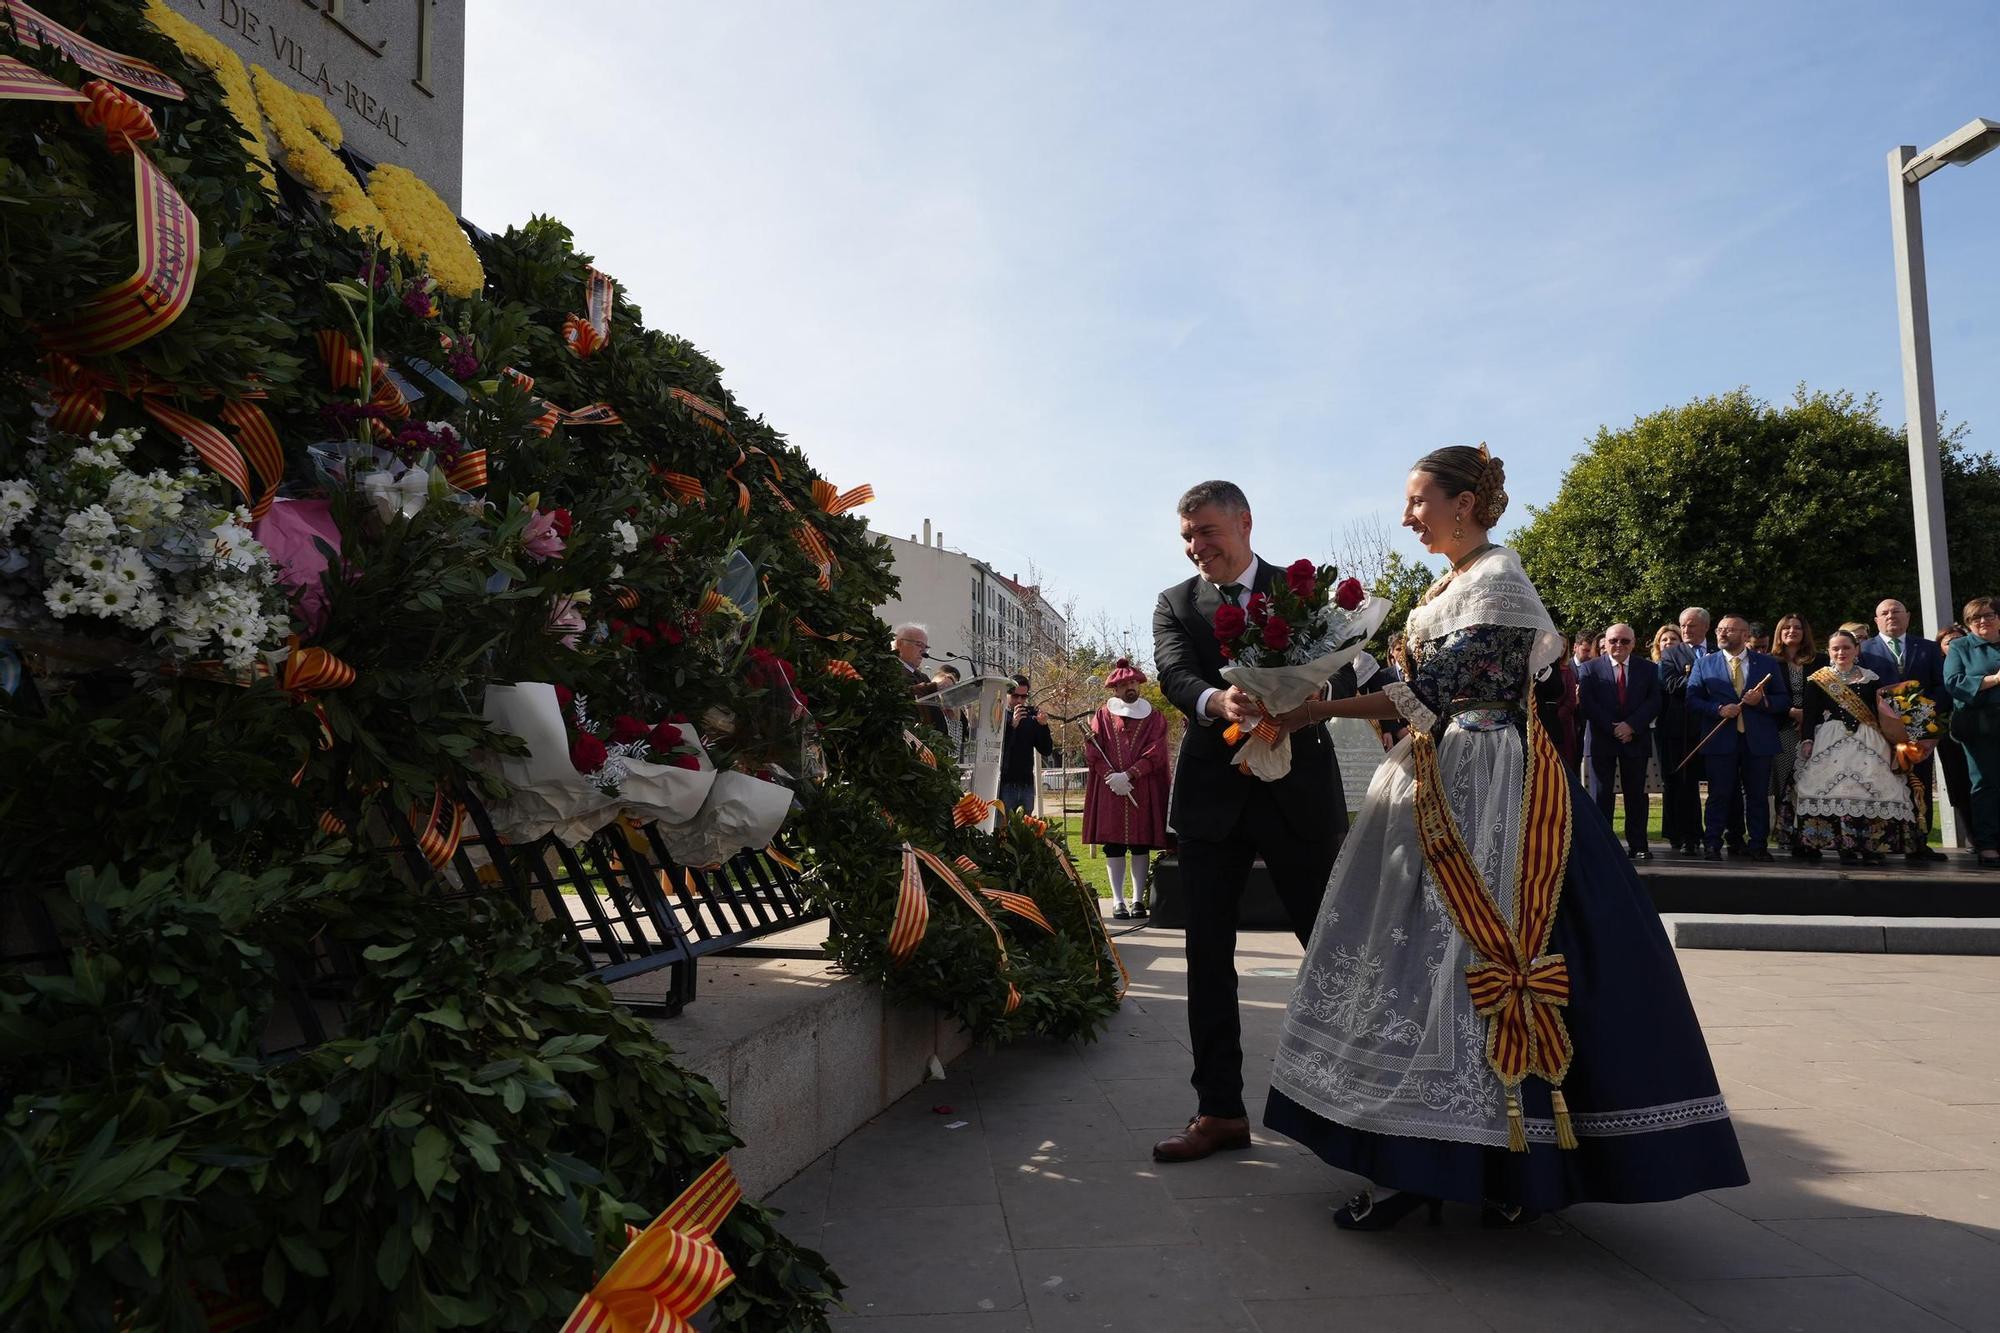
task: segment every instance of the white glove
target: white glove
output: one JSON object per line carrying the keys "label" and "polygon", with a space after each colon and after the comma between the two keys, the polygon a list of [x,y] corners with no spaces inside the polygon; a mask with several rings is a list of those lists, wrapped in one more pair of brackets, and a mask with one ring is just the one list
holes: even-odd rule
{"label": "white glove", "polygon": [[1121,772],[1109,774],[1105,780],[1108,788],[1115,794],[1122,797],[1131,795],[1132,789],[1132,780],[1128,773]]}

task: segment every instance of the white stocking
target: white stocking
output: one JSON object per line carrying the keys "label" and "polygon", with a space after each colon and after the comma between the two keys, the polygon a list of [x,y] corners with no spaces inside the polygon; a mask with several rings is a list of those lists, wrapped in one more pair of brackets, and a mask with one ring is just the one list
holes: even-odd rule
{"label": "white stocking", "polygon": [[1125,904],[1126,860],[1124,856],[1107,857],[1115,905]]}
{"label": "white stocking", "polygon": [[1131,861],[1131,871],[1135,901],[1147,902],[1150,865],[1150,853],[1142,851],[1133,855]]}

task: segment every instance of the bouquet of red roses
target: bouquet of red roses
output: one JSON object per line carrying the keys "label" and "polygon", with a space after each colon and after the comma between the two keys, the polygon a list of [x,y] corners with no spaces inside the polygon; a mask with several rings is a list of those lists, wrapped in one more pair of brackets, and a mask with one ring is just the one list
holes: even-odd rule
{"label": "bouquet of red roses", "polygon": [[[1231,664],[1222,668],[1223,679],[1254,696],[1268,716],[1290,711],[1316,695],[1332,676],[1358,655],[1387,613],[1386,601],[1370,597],[1357,578],[1340,579],[1337,567],[1301,559],[1289,564],[1267,593],[1252,593],[1247,607],[1226,603],[1217,609],[1213,622],[1221,653]],[[1268,717],[1247,734],[1232,726],[1232,740],[1244,740],[1236,761],[1239,768],[1268,781],[1283,777],[1291,767],[1291,739]]]}

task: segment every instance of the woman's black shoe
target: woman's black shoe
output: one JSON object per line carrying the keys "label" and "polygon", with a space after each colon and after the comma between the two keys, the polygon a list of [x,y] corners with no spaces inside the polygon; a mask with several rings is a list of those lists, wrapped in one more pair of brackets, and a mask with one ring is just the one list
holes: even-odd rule
{"label": "woman's black shoe", "polygon": [[1516,1205],[1501,1205],[1490,1201],[1482,1205],[1481,1224],[1484,1229],[1511,1229],[1525,1226],[1540,1219],[1540,1211]]}
{"label": "woman's black shoe", "polygon": [[1407,1216],[1422,1206],[1427,1206],[1429,1225],[1436,1225],[1441,1221],[1442,1199],[1404,1191],[1377,1202],[1370,1190],[1364,1190],[1333,1212],[1335,1226],[1345,1230],[1378,1231],[1391,1229]]}

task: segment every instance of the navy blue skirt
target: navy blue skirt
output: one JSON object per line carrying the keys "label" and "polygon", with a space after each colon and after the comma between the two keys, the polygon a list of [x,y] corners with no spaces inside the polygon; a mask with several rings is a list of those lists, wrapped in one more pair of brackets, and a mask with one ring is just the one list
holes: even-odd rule
{"label": "navy blue skirt", "polygon": [[1574,834],[1551,948],[1566,955],[1573,995],[1564,1013],[1575,1054],[1562,1088],[1578,1132],[1579,1148],[1562,1150],[1554,1142],[1548,1085],[1531,1074],[1521,1088],[1530,1141],[1526,1154],[1505,1148],[1369,1132],[1332,1122],[1273,1089],[1264,1116],[1265,1126],[1308,1147],[1329,1164],[1366,1178],[1376,1186],[1470,1203],[1488,1200],[1547,1211],[1582,1202],[1656,1202],[1748,1183],[1748,1176],[1730,1120],[1720,1110],[1718,1081],[1667,935],[1621,844],[1595,806],[1572,784]]}

